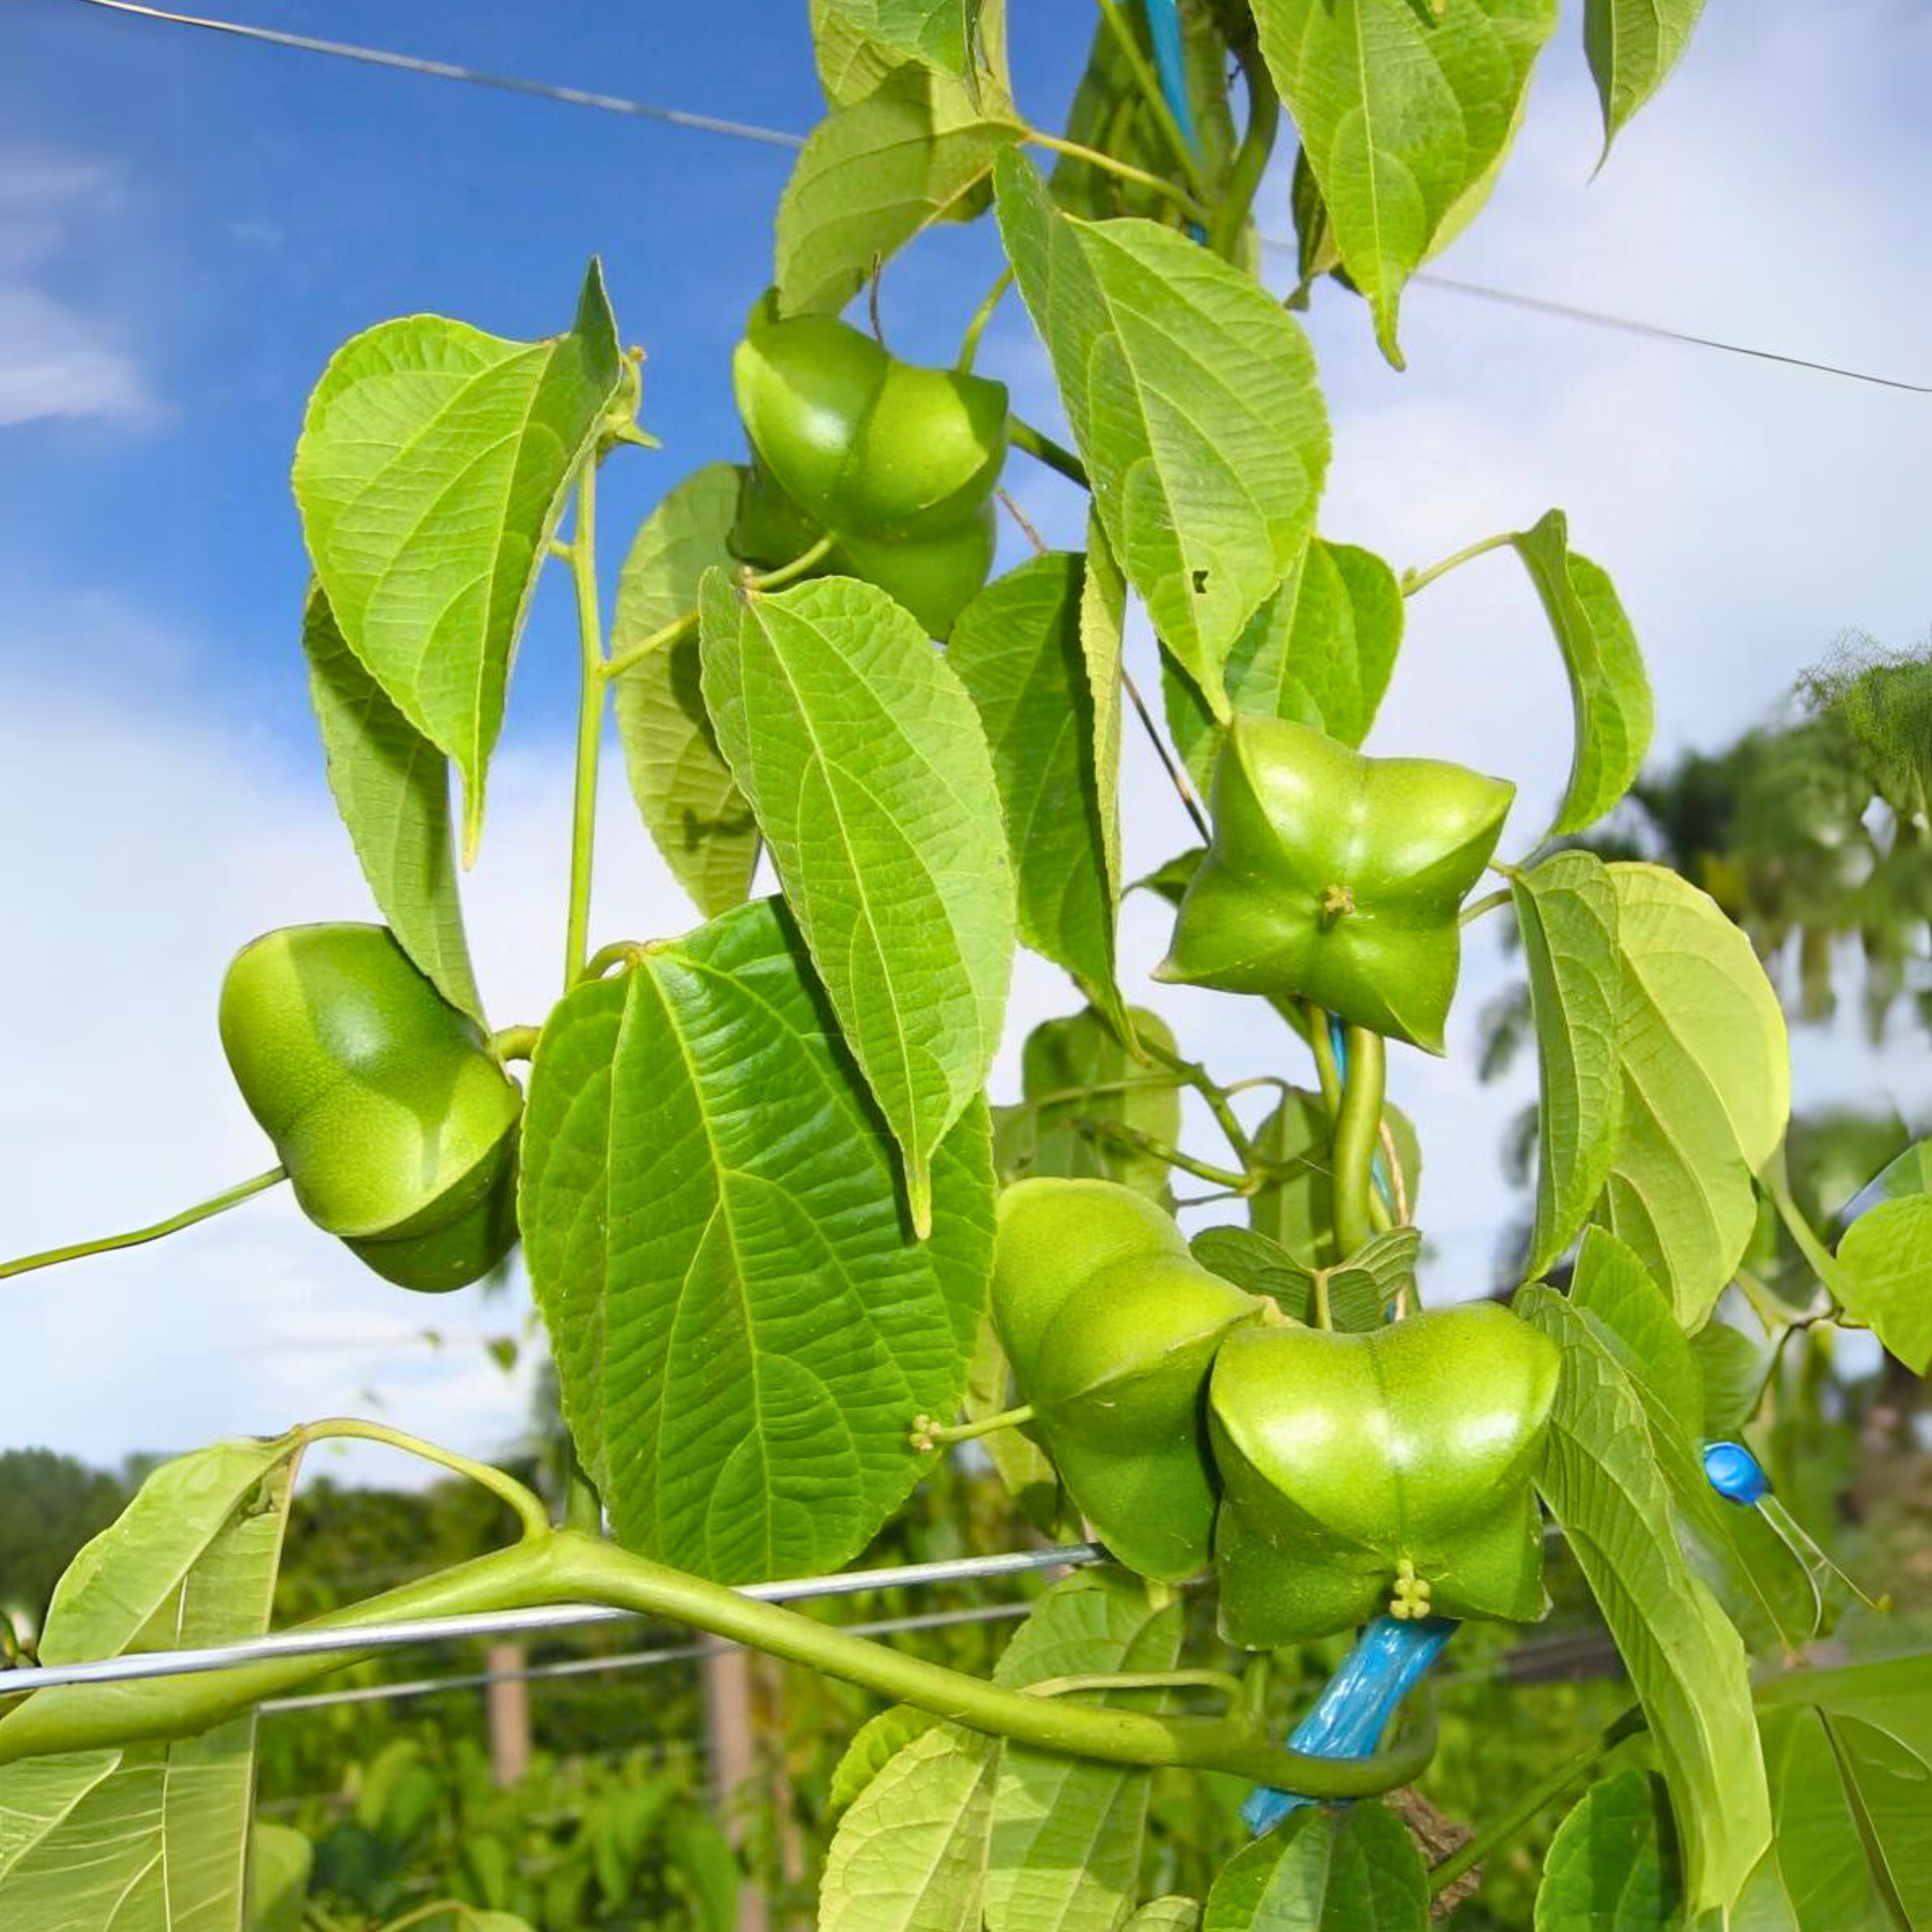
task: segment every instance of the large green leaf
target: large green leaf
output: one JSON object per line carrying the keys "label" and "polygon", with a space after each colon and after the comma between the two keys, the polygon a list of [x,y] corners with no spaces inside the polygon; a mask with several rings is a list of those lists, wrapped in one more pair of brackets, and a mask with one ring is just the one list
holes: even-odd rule
{"label": "large green leaf", "polygon": [[[705,916],[716,915],[748,896],[760,845],[756,822],[718,748],[702,699],[699,641],[694,632],[652,652],[615,680],[615,714],[631,788],[646,829],[673,872]],[[736,465],[716,463],[697,471],[670,491],[640,528],[621,571],[611,635],[612,655],[620,655],[696,608],[699,584],[706,570],[730,565],[726,540],[736,517],[742,472]]]}
{"label": "large green leaf", "polygon": [[1539,1058],[1537,1198],[1526,1278],[1546,1273],[1568,1247],[1601,1193],[1616,1148],[1624,1081],[1616,1048],[1620,976],[1616,896],[1608,869],[1594,854],[1570,850],[1514,877],[1512,890],[1528,969]]}
{"label": "large green leaf", "polygon": [[1592,1226],[1585,1234],[1572,1280],[1570,1300],[1618,1362],[1643,1406],[1654,1458],[1671,1496],[1681,1531],[1700,1573],[1750,1646],[1795,1653],[1819,1635],[1825,1598],[1803,1562],[1759,1512],[1720,1498],[1707,1479],[1700,1455],[1704,1403],[1703,1376],[1696,1353],[1676,1322],[1672,1304],[1635,1255],[1604,1228]]}
{"label": "large green leaf", "polygon": [[1747,1660],[1736,1632],[1688,1564],[1676,1539],[1670,1489],[1656,1458],[1641,1397],[1609,1344],[1582,1309],[1540,1286],[1519,1292],[1514,1308],[1558,1345],[1562,1370],[1538,1486],[1570,1545],[1604,1614],[1642,1703],[1672,1798],[1693,1911],[1729,1906],[1770,1838],[1769,1804],[1752,1714]]}
{"label": "large green leaf", "polygon": [[826,101],[834,107],[849,106],[872,93],[893,70],[905,64],[909,54],[871,28],[902,22],[910,14],[936,12],[943,4],[970,5],[968,50],[974,56],[964,76],[970,88],[987,80],[1008,93],[1004,0],[809,0],[815,64]]}
{"label": "large green leaf", "polygon": [[1932,1921],[1932,1654],[1918,1654],[1828,1670],[1790,1672],[1757,1688],[1764,1742],[1778,1801],[1778,1867],[1799,1932],[1905,1932]]}
{"label": "large green leaf", "polygon": [[[1022,1050],[1022,1100],[996,1113],[996,1161],[1004,1183],[1033,1175],[1110,1179],[1170,1206],[1169,1170],[1165,1162],[1106,1132],[1111,1123],[1168,1148],[1175,1145],[1180,1131],[1180,1104],[1178,1082],[1157,1067],[1136,1060],[1100,1013],[1090,1010],[1044,1022],[1029,1034]],[[1172,1053],[1174,1038],[1163,1019],[1144,1009],[1132,1009],[1130,1015],[1137,1037]]]}
{"label": "large green leaf", "polygon": [[[982,1913],[988,1932],[1107,1932],[1125,1916],[1135,1894],[1150,1772],[1036,1751],[940,1724],[914,1737],[867,1779],[835,1835],[820,1893],[820,1932],[980,1932]],[[1169,1668],[1178,1652],[1183,1617],[1178,1601],[1155,1607],[1142,1584],[1119,1572],[1084,1572],[1056,1586],[1041,1598],[1001,1658],[994,1676],[1010,1688],[1063,1676]],[[900,1721],[888,1715],[874,1722],[887,1741]],[[1161,1694],[1140,1692],[1112,1700],[1145,1705]]]}
{"label": "large green leaf", "polygon": [[1682,1880],[1672,1821],[1662,1781],[1642,1771],[1629,1771],[1594,1786],[1572,1810],[1556,1834],[1547,1855],[1534,1910],[1535,1932],[1678,1932],[1683,1924]]}
{"label": "large green leaf", "polygon": [[312,585],[304,610],[302,640],[309,664],[310,695],[322,736],[330,787],[377,906],[406,952],[450,1003],[484,1025],[464,928],[450,817],[448,760],[404,716],[346,645],[320,588]]}
{"label": "large green leaf", "polygon": [[1090,223],[1058,212],[1031,164],[1010,153],[994,169],[1000,225],[1023,298],[1051,356],[1069,422],[1094,487],[1095,510],[1127,578],[1144,600],[1158,633],[1218,716],[1226,715],[1222,667],[1241,629],[1292,568],[1310,534],[1328,452],[1328,428],[1308,344],[1298,326],[1253,279],[1174,232],[1132,218]]}
{"label": "large green leaf", "polygon": [[1790,1926],[1793,1932],[1909,1932],[1932,1921],[1932,1654],[1921,1654],[1832,1670],[1792,1671],[1760,1687],[1760,1719],[1777,1810],[1778,1833],[1773,1853],[1746,1894],[1748,1904],[1767,1901],[1762,1918],[1748,1918],[1750,1928]]}
{"label": "large green leaf", "polygon": [[465,787],[464,858],[473,855],[482,825],[487,766],[500,728],[512,658],[548,541],[573,476],[591,454],[626,375],[599,267],[593,261],[571,331],[533,344],[504,340],[446,318],[418,315],[384,323],[353,338],[334,356],[310,399],[294,464],[293,484],[310,556],[345,643],[416,730],[454,760]]}
{"label": "large green leaf", "polygon": [[957,619],[945,656],[978,707],[992,756],[1016,882],[1019,938],[1070,974],[1084,994],[1124,1031],[1128,1024],[1114,974],[1118,883],[1108,866],[1100,773],[1096,768],[1095,709],[1081,636],[1085,570],[1080,556],[1058,552],[1035,558],[986,586]]}
{"label": "large green leaf", "polygon": [[1533,62],[1556,22],[1556,0],[1444,0],[1438,8],[1402,0],[1254,0],[1262,50],[1282,100],[1294,118],[1314,179],[1319,187],[1343,266],[1372,306],[1383,352],[1400,368],[1396,315],[1402,284],[1445,234],[1468,219],[1509,144]]}
{"label": "large green leaf", "polygon": [[841,1822],[828,1855],[820,1894],[819,1932],[980,1932],[999,1744],[990,1737],[946,1724],[926,1731],[894,1756],[862,1791]]}
{"label": "large green leaf", "polygon": [[[1358,746],[1367,735],[1389,680],[1402,635],[1404,602],[1395,574],[1386,562],[1366,549],[1312,538],[1275,593],[1265,602],[1234,642],[1223,671],[1232,710],[1310,724],[1346,743]],[[1170,666],[1164,679],[1170,728],[1192,776],[1204,790],[1209,785],[1222,735],[1197,691]]]}
{"label": "large green leaf", "polygon": [[1127,1922],[1127,1932],[1193,1932],[1200,1924],[1202,1909],[1200,1902],[1183,1895],[1169,1894],[1155,1899],[1140,1908]]}
{"label": "large green leaf", "polygon": [[[118,1932],[152,1926],[177,1932],[240,1932],[247,1904],[244,1875],[254,1780],[254,1716],[252,1712],[189,1739],[26,1759],[0,1768],[0,1924],[30,1932]],[[268,1621],[293,1471],[293,1448],[285,1440],[223,1443],[163,1466],[147,1481],[120,1518],[80,1552],[57,1586],[40,1647],[49,1664],[230,1642],[261,1634]],[[34,1694],[14,1715],[41,1723],[115,1706],[124,1687],[69,1686]]]}
{"label": "large green leaf", "polygon": [[[1002,1751],[997,1773],[984,1906],[986,1932],[1113,1932],[1136,1897],[1151,1777],[1146,1771],[1008,1744]],[[1014,1688],[1068,1676],[1168,1671],[1178,1661],[1185,1618],[1178,1598],[1157,1605],[1138,1582],[1114,1572],[1077,1576],[1057,1586],[1016,1634],[994,1672],[999,1682]],[[1130,1692],[1102,1700],[1148,1706],[1150,1694]]]}
{"label": "large green leaf", "polygon": [[1602,106],[1606,154],[1622,128],[1655,93],[1682,52],[1701,15],[1704,0],[1586,0],[1585,44]]}
{"label": "large green leaf", "polygon": [[1571,689],[1574,718],[1574,746],[1570,778],[1551,835],[1559,836],[1581,831],[1601,818],[1624,796],[1640,770],[1652,735],[1653,708],[1648,680],[1631,626],[1607,574],[1599,566],[1569,548],[1567,518],[1561,510],[1551,510],[1532,528],[1516,536],[1514,542],[1544,604],[1563,657]]}
{"label": "large green leaf", "polygon": [[826,578],[778,593],[742,595],[716,570],[701,591],[703,692],[724,754],[753,810],[840,1026],[904,1154],[913,1226],[922,1235],[930,1222],[932,1150],[979,1096],[1000,1035],[1016,933],[1015,888],[992,760],[974,701],[916,621],[882,590],[850,578]]}
{"label": "large green leaf", "polygon": [[530,1083],[519,1216],[534,1290],[554,1340],[566,1418],[622,1540],[641,1552],[724,1581],[834,1569],[856,1553],[913,1486],[920,1467],[907,1441],[913,1416],[956,1411],[989,1277],[992,1187],[985,1112],[976,1102],[941,1144],[934,1163],[934,1230],[925,1244],[910,1238],[889,1140],[821,998],[797,933],[776,901],[760,901],[728,913],[680,941],[648,950],[628,971],[573,991],[544,1026]]}
{"label": "large green leaf", "polygon": [[1206,1902],[1202,1932],[1424,1932],[1429,1922],[1429,1887],[1421,1858],[1407,1828],[1379,1803],[1361,1803],[1343,1810],[1308,1806],[1294,1813],[1284,1824],[1240,1852],[1221,1870]]}
{"label": "large green leaf", "polygon": [[969,71],[977,28],[978,0],[819,0],[820,15],[872,41],[901,59],[917,62],[938,73],[963,80]]}
{"label": "large green leaf", "polygon": [[1624,1093],[1616,1153],[1596,1214],[1670,1289],[1681,1322],[1689,1330],[1702,1325],[1747,1249],[1756,1217],[1752,1177],[1778,1147],[1790,1109],[1789,1048],[1783,1012],[1748,940],[1706,895],[1660,866],[1620,862],[1608,868],[1616,892],[1621,969],[1618,1041]]}
{"label": "large green leaf", "polygon": [[877,260],[888,257],[933,223],[971,213],[998,154],[1022,139],[1024,131],[1003,89],[990,80],[971,87],[914,64],[890,70],[874,88],[849,105],[836,108],[808,137],[779,202],[775,229],[775,279],[782,312],[838,314],[858,291]]}
{"label": "large green leaf", "polygon": [[1852,1318],[1871,1328],[1892,1354],[1921,1376],[1932,1369],[1932,1194],[1920,1193],[1883,1201],[1858,1216],[1839,1242],[1834,1288]]}

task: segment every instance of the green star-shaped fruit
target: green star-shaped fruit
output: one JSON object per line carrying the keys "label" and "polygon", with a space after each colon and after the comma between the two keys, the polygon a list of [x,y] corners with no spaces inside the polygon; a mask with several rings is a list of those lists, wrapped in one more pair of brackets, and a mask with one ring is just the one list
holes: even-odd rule
{"label": "green star-shaped fruit", "polygon": [[1172,1217],[1144,1196],[1106,1180],[1037,1178],[1018,1182],[1000,1197],[995,1246],[992,1313],[1022,1398],[1034,1411],[1034,1427],[1078,1509],[1116,1558],[1142,1575],[1177,1582],[1209,1562],[1216,1499],[1203,1414],[1204,1388],[1217,1347],[1232,1330],[1258,1318],[1264,1304],[1195,1262]]}
{"label": "green star-shaped fruit", "polygon": [[1430,1312],[1362,1334],[1281,1327],[1252,1328],[1229,1335],[1220,1347],[1210,1387],[1209,1420],[1214,1456],[1226,1490],[1215,1536],[1224,1634],[1238,1646],[1264,1648],[1347,1629],[1381,1612],[1532,1622],[1544,1612],[1540,1522],[1530,1486],[1558,1382],[1558,1354],[1548,1338],[1494,1304],[1478,1302]]}
{"label": "green star-shaped fruit", "polygon": [[1439,1053],[1460,966],[1460,908],[1494,852],[1514,787],[1456,764],[1432,760],[1371,758],[1301,723],[1238,714],[1217,763],[1213,789],[1214,837],[1180,905],[1169,954],[1155,976],[1234,991],[1310,999],[1348,1022]]}

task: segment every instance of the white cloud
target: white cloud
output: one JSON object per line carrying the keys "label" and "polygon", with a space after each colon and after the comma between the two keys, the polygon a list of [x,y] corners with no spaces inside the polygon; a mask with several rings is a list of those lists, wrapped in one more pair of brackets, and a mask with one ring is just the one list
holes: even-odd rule
{"label": "white cloud", "polygon": [[139,422],[153,417],[156,406],[135,359],[123,345],[117,330],[46,286],[47,277],[65,257],[101,237],[122,202],[116,170],[98,160],[63,154],[0,154],[0,428],[39,420],[88,418]]}

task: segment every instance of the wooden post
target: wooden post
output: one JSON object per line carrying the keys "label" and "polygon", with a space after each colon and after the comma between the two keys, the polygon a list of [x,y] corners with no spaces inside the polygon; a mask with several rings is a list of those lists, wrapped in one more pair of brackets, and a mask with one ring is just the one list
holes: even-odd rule
{"label": "wooden post", "polygon": [[498,1787],[508,1789],[520,1783],[528,1772],[531,1753],[531,1732],[527,1682],[520,1676],[526,1654],[523,1646],[512,1642],[490,1645],[486,1653],[486,1669],[492,1678],[486,1688],[486,1708],[493,1774]]}
{"label": "wooden post", "polygon": [[[716,1814],[734,1846],[742,1851],[746,1835],[743,1805],[754,1793],[758,1761],[753,1722],[750,1659],[742,1648],[721,1645],[707,1650],[700,1665],[712,1801]],[[769,1904],[763,1890],[748,1878],[740,1888],[738,1932],[769,1932]]]}

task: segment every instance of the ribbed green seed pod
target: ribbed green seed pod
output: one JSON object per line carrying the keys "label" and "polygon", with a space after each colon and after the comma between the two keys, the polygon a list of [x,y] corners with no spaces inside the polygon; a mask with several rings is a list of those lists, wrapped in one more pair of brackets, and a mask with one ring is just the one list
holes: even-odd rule
{"label": "ribbed green seed pod", "polygon": [[472,1022],[445,1001],[385,927],[336,922],[278,929],[250,943],[230,965],[222,987],[219,1020],[223,1046],[246,1104],[275,1146],[304,1214],[387,1279],[412,1289],[436,1292],[464,1286],[489,1272],[515,1241],[514,1172],[521,1096]]}

